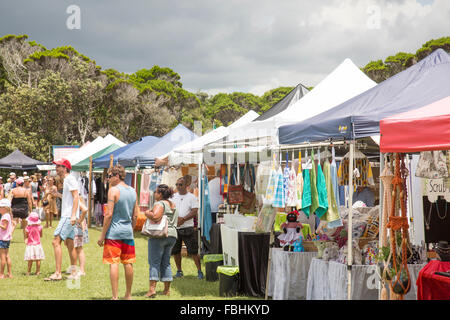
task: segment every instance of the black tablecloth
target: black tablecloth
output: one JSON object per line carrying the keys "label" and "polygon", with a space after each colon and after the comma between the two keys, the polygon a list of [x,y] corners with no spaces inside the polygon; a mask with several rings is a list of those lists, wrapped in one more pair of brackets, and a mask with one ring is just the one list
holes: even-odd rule
{"label": "black tablecloth", "polygon": [[222,246],[221,233],[220,224],[212,224],[210,231],[210,241],[208,249],[209,249],[209,254],[221,254],[223,253]]}
{"label": "black tablecloth", "polygon": [[266,285],[268,260],[269,252],[270,233],[238,232],[238,244],[239,274],[239,293],[249,296],[264,296]]}

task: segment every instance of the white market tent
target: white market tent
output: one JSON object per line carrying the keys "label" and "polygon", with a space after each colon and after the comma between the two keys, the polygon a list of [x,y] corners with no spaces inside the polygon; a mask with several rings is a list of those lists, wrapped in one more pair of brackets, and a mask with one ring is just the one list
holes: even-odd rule
{"label": "white market tent", "polygon": [[247,125],[260,116],[255,111],[251,110],[227,127],[219,127],[196,139],[176,148],[171,152],[169,153],[168,158],[169,165],[192,164],[197,164],[201,163],[203,148],[207,145],[221,140],[229,134],[231,129],[245,125]]}
{"label": "white market tent", "polygon": [[365,75],[351,60],[347,58],[323,80],[309,92],[296,102],[285,110],[268,119],[261,121],[255,121],[249,124],[234,128],[227,137],[228,142],[259,139],[263,137],[271,137],[272,143],[278,145],[278,128],[283,125],[294,123],[305,120],[330,109],[350,99],[375,86],[377,84]]}

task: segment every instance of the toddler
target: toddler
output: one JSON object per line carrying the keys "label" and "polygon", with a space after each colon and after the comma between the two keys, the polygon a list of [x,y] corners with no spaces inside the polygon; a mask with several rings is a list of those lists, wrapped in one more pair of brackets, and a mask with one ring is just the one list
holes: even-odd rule
{"label": "toddler", "polygon": [[7,267],[7,278],[12,278],[11,261],[9,254],[9,248],[13,230],[14,230],[15,224],[12,220],[11,215],[11,201],[5,198],[0,200],[0,212],[1,216],[0,225],[0,256],[1,260],[0,271],[0,279],[5,278],[4,272],[5,264]]}
{"label": "toddler", "polygon": [[36,212],[32,212],[27,219],[28,224],[25,230],[26,244],[25,255],[24,260],[28,262],[28,270],[26,274],[29,275],[32,268],[33,262],[36,262],[36,275],[40,275],[40,264],[41,260],[45,259],[44,252],[40,240],[42,236],[42,229],[41,222],[37,213]]}

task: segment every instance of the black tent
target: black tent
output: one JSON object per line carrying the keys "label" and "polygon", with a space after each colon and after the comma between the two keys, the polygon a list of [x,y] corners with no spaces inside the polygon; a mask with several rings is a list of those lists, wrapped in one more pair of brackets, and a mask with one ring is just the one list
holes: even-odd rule
{"label": "black tent", "polygon": [[43,165],[47,164],[47,163],[36,160],[29,157],[25,155],[19,150],[15,150],[15,151],[0,160],[0,168],[4,168],[14,170],[30,170],[37,169],[37,165]]}
{"label": "black tent", "polygon": [[285,110],[289,106],[296,102],[305,95],[309,91],[306,87],[299,83],[294,89],[289,92],[286,96],[257,118],[253,121],[260,121],[265,120]]}

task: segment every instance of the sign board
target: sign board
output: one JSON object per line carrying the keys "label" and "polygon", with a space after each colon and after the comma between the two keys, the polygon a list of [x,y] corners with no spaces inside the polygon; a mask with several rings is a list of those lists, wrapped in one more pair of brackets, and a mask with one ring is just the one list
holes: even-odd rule
{"label": "sign board", "polygon": [[447,186],[447,182],[443,179],[423,179],[423,195],[428,197],[428,200],[433,203],[437,202],[438,196],[442,196],[448,202],[450,202],[450,190]]}
{"label": "sign board", "polygon": [[79,150],[80,146],[68,145],[55,145],[53,146],[52,147],[52,155],[54,160],[65,158],[69,155]]}

